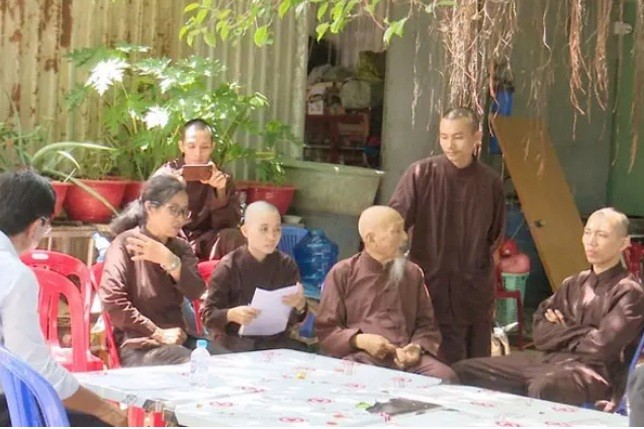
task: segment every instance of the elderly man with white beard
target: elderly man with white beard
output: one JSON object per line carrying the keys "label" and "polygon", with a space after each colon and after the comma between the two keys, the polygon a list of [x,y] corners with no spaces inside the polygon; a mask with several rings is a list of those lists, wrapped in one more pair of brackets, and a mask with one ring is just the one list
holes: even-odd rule
{"label": "elderly man with white beard", "polygon": [[337,263],[330,271],[325,281],[316,326],[316,332],[323,352],[331,356],[353,361],[381,366],[439,378],[445,382],[453,383],[457,381],[456,374],[436,357],[441,341],[441,335],[433,315],[433,307],[425,285],[423,271],[403,256],[403,248],[407,240],[403,219],[397,211],[385,206],[373,206],[363,212],[359,220],[359,232],[364,243],[364,251]]}

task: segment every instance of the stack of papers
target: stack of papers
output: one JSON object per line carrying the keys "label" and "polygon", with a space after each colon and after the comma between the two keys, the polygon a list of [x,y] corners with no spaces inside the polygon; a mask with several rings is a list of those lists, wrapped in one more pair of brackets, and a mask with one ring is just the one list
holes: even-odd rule
{"label": "stack of papers", "polygon": [[248,336],[268,336],[277,334],[282,332],[286,329],[289,317],[291,313],[292,307],[283,303],[281,299],[285,296],[293,294],[298,291],[299,286],[295,285],[270,291],[260,288],[256,288],[250,307],[254,308],[260,311],[259,315],[252,321],[248,324],[240,327],[239,335]]}

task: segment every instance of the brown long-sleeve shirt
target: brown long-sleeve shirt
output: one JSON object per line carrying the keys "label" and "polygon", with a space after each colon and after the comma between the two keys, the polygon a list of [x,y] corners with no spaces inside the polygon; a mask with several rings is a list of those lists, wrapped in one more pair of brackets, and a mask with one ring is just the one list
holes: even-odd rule
{"label": "brown long-sleeve shirt", "polygon": [[[186,183],[189,200],[189,208],[192,213],[190,220],[182,229],[188,239],[198,257],[202,259],[207,258],[209,254],[201,254],[209,251],[216,239],[218,231],[228,228],[237,228],[241,218],[241,206],[232,177],[229,177],[224,196],[218,196],[214,188],[208,184],[204,184],[198,181],[191,181]],[[184,166],[183,157],[164,164],[155,174],[164,173],[176,173]]]}
{"label": "brown long-sleeve shirt", "polygon": [[483,319],[491,319],[494,297],[494,284],[492,254],[501,241],[505,219],[505,208],[502,182],[496,172],[475,160],[466,168],[460,169],[453,165],[443,154],[421,160],[411,165],[403,175],[388,205],[401,213],[411,237],[410,259],[415,262],[423,269],[438,320],[442,324],[471,324]]}
{"label": "brown long-sleeve shirt", "polygon": [[[534,314],[533,333],[535,344],[538,349],[547,353],[544,361],[554,362],[567,359],[579,361],[591,367],[612,382],[614,386],[622,387],[628,364],[627,359],[631,354],[644,329],[644,292],[641,285],[619,264],[613,268],[597,275],[591,270],[587,270],[566,279],[553,295],[542,303]],[[544,317],[547,309],[559,310],[563,315],[566,324],[551,323]]]}
{"label": "brown long-sleeve shirt", "polygon": [[[299,281],[299,272],[297,266],[291,257],[278,251],[273,252],[262,261],[256,260],[248,250],[247,246],[242,246],[225,256],[218,264],[211,276],[208,294],[202,315],[204,325],[219,334],[237,337],[240,326],[236,323],[227,321],[227,313],[229,309],[251,303],[256,289],[274,290],[293,285]],[[297,316],[293,311],[286,331],[273,337],[275,341],[281,341],[286,336],[290,326],[302,320],[304,316]],[[254,337],[244,337],[251,340],[263,339],[270,342],[270,338]]]}
{"label": "brown long-sleeve shirt", "polygon": [[401,347],[414,342],[435,356],[441,341],[441,336],[434,319],[432,304],[424,284],[423,273],[417,265],[407,261],[403,276],[398,285],[391,284],[389,280],[389,263],[384,266],[365,251],[337,263],[330,271],[325,279],[318,316],[316,322],[316,331],[322,350],[333,357],[342,358],[357,351],[350,346],[350,338],[359,333],[377,334],[387,338],[392,344]]}
{"label": "brown long-sleeve shirt", "polygon": [[187,243],[181,239],[171,239],[165,245],[181,259],[180,279],[176,281],[157,264],[147,261],[132,261],[131,256],[126,248],[127,238],[137,232],[151,236],[138,227],[119,234],[112,242],[107,251],[98,293],[104,309],[108,312],[115,329],[115,339],[120,344],[129,339],[136,338],[146,338],[152,335],[157,327],[164,329],[175,327],[187,328],[181,309],[184,296],[193,299],[199,298],[204,291],[206,286],[197,269],[197,259]]}

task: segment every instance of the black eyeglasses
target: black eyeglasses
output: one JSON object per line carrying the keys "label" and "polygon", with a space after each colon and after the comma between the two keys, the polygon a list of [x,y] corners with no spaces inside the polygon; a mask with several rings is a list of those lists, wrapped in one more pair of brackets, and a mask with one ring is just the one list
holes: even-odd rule
{"label": "black eyeglasses", "polygon": [[182,217],[185,219],[189,219],[193,213],[187,208],[183,208],[174,204],[162,204],[158,202],[150,202],[157,207],[166,207],[171,216],[177,218]]}

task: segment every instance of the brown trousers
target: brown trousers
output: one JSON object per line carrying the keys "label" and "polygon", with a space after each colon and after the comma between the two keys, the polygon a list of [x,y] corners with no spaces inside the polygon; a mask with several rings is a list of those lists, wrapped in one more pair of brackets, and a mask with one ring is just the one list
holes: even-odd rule
{"label": "brown trousers", "polygon": [[573,405],[580,406],[586,403],[610,399],[612,388],[606,379],[590,367],[570,358],[564,358],[556,362],[545,362],[541,355],[533,353],[517,353],[509,355],[497,357],[470,359],[456,363],[452,367],[463,384],[469,385]]}
{"label": "brown trousers", "polygon": [[[453,384],[458,382],[458,378],[451,368],[432,356],[422,354],[420,362],[416,365],[407,369],[406,372],[439,378],[445,383]],[[360,351],[344,357],[344,360],[384,367],[392,369],[398,369],[391,358],[384,361],[379,361],[374,358],[364,351]]]}
{"label": "brown trousers", "polygon": [[491,354],[491,343],[492,319],[488,320],[483,320],[475,324],[462,326],[450,324],[439,324],[439,329],[441,333],[442,339],[438,355],[442,360],[450,365],[464,359],[483,357],[489,357]]}

